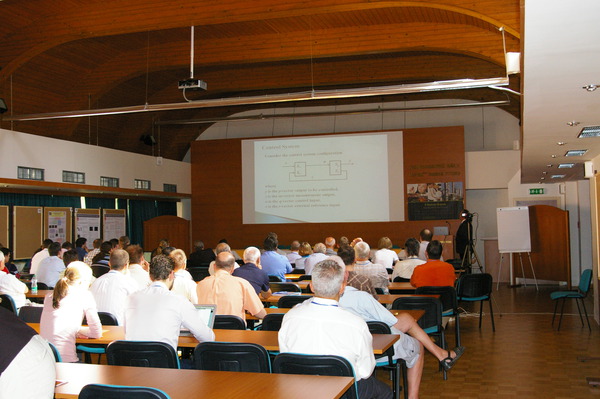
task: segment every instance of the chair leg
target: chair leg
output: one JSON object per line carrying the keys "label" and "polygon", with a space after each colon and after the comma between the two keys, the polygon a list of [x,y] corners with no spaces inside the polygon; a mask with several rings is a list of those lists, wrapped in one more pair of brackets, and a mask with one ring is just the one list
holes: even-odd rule
{"label": "chair leg", "polygon": [[591,332],[591,328],[587,312],[584,302],[584,298],[580,298],[582,305],[583,308],[585,313],[586,319],[588,326],[589,331]]}
{"label": "chair leg", "polygon": [[460,314],[458,311],[458,309],[456,309],[455,314],[455,330],[456,346],[461,346],[460,327],[459,318],[460,320]]}
{"label": "chair leg", "polygon": [[479,321],[479,329],[481,329],[482,319],[483,299],[481,302],[480,300],[480,304]]}
{"label": "chair leg", "polygon": [[493,311],[492,306],[491,295],[489,301],[489,304],[491,320],[492,324],[493,332],[495,332],[495,327]]}
{"label": "chair leg", "polygon": [[557,309],[558,303],[559,301],[557,300],[559,299],[555,300],[555,304],[553,316],[552,321],[552,327],[554,324],[554,322]]}
{"label": "chair leg", "polygon": [[561,312],[559,320],[558,331],[559,331],[561,326],[564,309],[564,305],[566,300],[566,298],[561,298],[563,299],[561,307]]}
{"label": "chair leg", "polygon": [[580,306],[579,307],[579,303],[578,299],[580,298],[575,298],[576,303],[578,310],[579,315],[580,317],[580,321],[583,328],[584,324],[584,323]]}

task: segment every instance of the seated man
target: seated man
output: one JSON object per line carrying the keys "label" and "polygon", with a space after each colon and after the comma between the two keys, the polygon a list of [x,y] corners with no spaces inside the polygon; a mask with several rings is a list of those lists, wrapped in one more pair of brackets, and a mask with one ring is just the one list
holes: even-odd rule
{"label": "seated man", "polygon": [[380,321],[386,323],[394,334],[398,334],[402,337],[394,345],[394,359],[404,359],[408,368],[408,398],[418,398],[424,361],[423,354],[423,346],[429,350],[439,361],[442,367],[448,370],[452,367],[465,350],[461,347],[455,348],[453,353],[436,345],[411,316],[407,313],[400,313],[396,317],[368,293],[346,285],[345,291],[339,300],[339,305],[364,319],[366,321]]}
{"label": "seated man", "polygon": [[291,309],[284,317],[281,328],[278,335],[280,352],[289,352],[320,355],[335,355],[343,357],[351,363],[354,370],[359,398],[392,398],[392,391],[386,384],[378,380],[373,373],[376,365],[372,345],[372,337],[365,321],[349,311],[338,306],[338,301],[345,288],[344,280],[345,276],[344,270],[335,260],[327,259],[315,265],[312,275],[311,288],[315,296]]}
{"label": "seated man", "polygon": [[60,242],[54,242],[48,246],[48,252],[49,256],[42,260],[39,264],[37,274],[37,281],[46,284],[48,287],[53,288],[60,277],[60,273],[66,268],[62,259],[58,256],[61,251],[61,246]]}
{"label": "seated man", "polygon": [[418,266],[414,269],[410,282],[412,286],[416,287],[429,286],[454,286],[456,278],[454,267],[450,264],[442,261],[440,259],[442,252],[442,245],[438,240],[433,240],[428,245],[426,250],[428,259],[426,263]]}
{"label": "seated man", "polygon": [[232,274],[234,276],[246,279],[252,286],[257,294],[266,299],[270,297],[272,293],[271,292],[268,275],[263,271],[260,262],[260,250],[255,247],[249,247],[244,251],[243,258],[245,264],[240,267],[235,269]]}
{"label": "seated man", "polygon": [[142,247],[138,245],[129,245],[126,250],[129,256],[129,266],[128,268],[130,277],[137,283],[138,289],[143,289],[149,286],[151,282],[148,271],[150,266],[144,257],[144,252]]}
{"label": "seated man", "polygon": [[358,274],[366,275],[371,281],[374,287],[382,289],[384,293],[388,293],[389,279],[389,275],[386,269],[383,265],[377,264],[370,261],[369,262],[370,248],[369,244],[363,241],[355,243],[354,247],[356,258],[354,266],[354,272]]}
{"label": "seated man", "polygon": [[336,250],[335,249],[336,245],[336,241],[334,237],[328,236],[325,240],[326,251],[325,254],[329,256],[332,256],[337,254]]}
{"label": "seated man", "polygon": [[279,277],[282,281],[286,281],[285,274],[291,272],[292,268],[291,264],[285,256],[278,253],[278,242],[276,237],[271,234],[265,238],[263,245],[264,251],[262,254],[261,258],[264,271],[269,275],[273,275]]}
{"label": "seated man", "polygon": [[205,248],[203,241],[199,240],[194,242],[194,250],[190,255],[187,260],[187,268],[196,267],[207,267],[211,262],[215,260],[216,256],[213,250],[209,248]]}
{"label": "seated man", "polygon": [[[232,254],[233,257],[233,250],[232,252],[230,246],[226,243],[219,243],[215,248],[215,249],[214,253],[218,256],[219,253],[224,252],[228,252]],[[210,275],[214,275],[215,269],[215,260],[213,260],[210,264],[208,270]],[[240,267],[240,265],[236,263],[234,264],[234,268],[236,269]],[[234,259],[235,261],[235,257],[234,255]]]}
{"label": "seated man", "polygon": [[213,304],[217,305],[217,314],[224,315],[235,315],[245,321],[245,311],[249,312],[256,317],[261,319],[265,317],[266,313],[263,305],[251,284],[246,280],[242,278],[233,276],[235,260],[232,254],[226,251],[218,254],[215,263],[215,274],[204,279],[197,284],[198,302],[204,304]]}
{"label": "seated man", "polygon": [[111,270],[105,274],[96,279],[90,288],[90,290],[96,302],[98,311],[111,313],[117,318],[119,325],[123,325],[126,302],[129,295],[139,290],[137,283],[128,275],[129,255],[124,249],[114,249],[110,255],[109,263]]}
{"label": "seated man", "polygon": [[300,242],[296,240],[294,240],[290,245],[290,252],[286,256],[288,260],[291,264],[295,264],[295,261],[301,257],[298,252],[299,252],[300,246]]}
{"label": "seated man", "polygon": [[370,279],[366,275],[354,273],[355,253],[354,248],[346,244],[340,246],[337,252],[338,255],[344,264],[347,275],[347,280],[346,282],[347,286],[351,286],[359,290],[367,292],[376,299],[378,298],[376,291]]}
{"label": "seated man", "polygon": [[304,264],[305,274],[310,275],[315,264],[323,260],[327,259],[329,255],[326,255],[326,248],[325,244],[321,243],[316,243],[313,248],[313,253],[311,254],[305,259]]}
{"label": "seated man", "polygon": [[158,255],[152,259],[149,268],[149,272],[152,283],[149,287],[130,295],[127,302],[125,314],[125,340],[158,341],[168,343],[177,351],[178,337],[182,326],[188,329],[198,341],[213,341],[215,337],[214,333],[206,324],[191,302],[180,296],[175,294],[170,291],[174,281],[174,260],[164,255]]}
{"label": "seated man", "polygon": [[[25,295],[28,291],[28,287],[15,276],[9,273],[0,273],[0,294],[6,294],[12,297],[18,311],[24,305],[29,303]],[[0,270],[4,266],[5,258],[4,254],[0,251]]]}

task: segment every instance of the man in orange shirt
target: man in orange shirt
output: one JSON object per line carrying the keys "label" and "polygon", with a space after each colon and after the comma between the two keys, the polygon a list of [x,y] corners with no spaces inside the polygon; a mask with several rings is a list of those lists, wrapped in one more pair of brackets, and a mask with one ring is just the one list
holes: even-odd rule
{"label": "man in orange shirt", "polygon": [[411,279],[411,285],[415,287],[430,286],[454,286],[455,281],[456,279],[454,267],[449,263],[441,261],[440,259],[442,252],[442,244],[437,240],[433,240],[428,245],[426,249],[427,258],[428,258],[427,262],[416,267],[413,272]]}

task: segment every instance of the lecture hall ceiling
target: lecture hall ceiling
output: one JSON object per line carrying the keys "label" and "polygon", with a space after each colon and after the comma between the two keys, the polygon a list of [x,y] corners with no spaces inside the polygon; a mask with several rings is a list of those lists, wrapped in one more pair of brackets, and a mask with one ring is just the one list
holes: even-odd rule
{"label": "lecture hall ceiling", "polygon": [[[405,84],[467,78],[477,79],[506,76],[500,27],[504,27],[507,51],[521,52],[521,14],[519,0],[468,1],[464,0],[417,1],[321,0],[258,0],[132,0],[116,2],[93,0],[33,0],[27,1],[5,0],[0,3],[0,97],[5,99],[10,111],[5,116],[156,104],[177,103],[185,101],[176,83],[190,76],[190,26],[195,26],[195,48],[194,76],[208,82],[208,91],[187,93],[190,99],[213,99],[288,93],[303,91]],[[154,121],[220,118],[242,111],[269,107],[273,105],[243,105],[94,117],[30,121],[1,121],[0,126],[39,135],[93,144],[144,154],[152,154],[152,148],[140,142],[140,136],[158,133]],[[478,101],[511,101],[501,109],[521,119],[521,99],[492,88],[380,97],[376,101],[435,99],[460,99]],[[179,125],[160,127],[161,156],[181,160],[205,125]],[[327,100],[321,104],[373,102],[372,98]],[[520,75],[510,75],[510,89],[521,91]],[[305,102],[294,104],[299,107],[310,105]]]}

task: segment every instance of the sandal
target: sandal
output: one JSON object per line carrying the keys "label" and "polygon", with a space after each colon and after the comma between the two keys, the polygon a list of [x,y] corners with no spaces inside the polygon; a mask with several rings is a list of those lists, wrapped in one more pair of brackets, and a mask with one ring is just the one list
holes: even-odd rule
{"label": "sandal", "polygon": [[459,346],[453,349],[456,355],[453,359],[451,356],[451,352],[449,350],[448,353],[448,357],[440,361],[440,364],[444,369],[446,371],[450,370],[454,365],[459,358],[461,357],[464,352],[465,348],[463,346]]}

